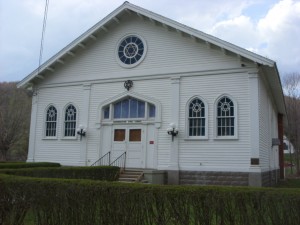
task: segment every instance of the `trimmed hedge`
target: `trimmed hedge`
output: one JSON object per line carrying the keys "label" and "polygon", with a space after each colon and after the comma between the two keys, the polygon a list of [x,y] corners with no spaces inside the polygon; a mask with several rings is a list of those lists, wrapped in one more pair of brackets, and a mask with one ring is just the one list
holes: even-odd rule
{"label": "trimmed hedge", "polygon": [[42,162],[27,162],[29,163],[23,162],[6,162],[4,163],[0,163],[0,169],[16,169],[27,168],[44,167],[59,167],[62,166],[58,163]]}
{"label": "trimmed hedge", "polygon": [[53,178],[76,179],[86,179],[99,180],[114,181],[118,179],[119,175],[120,168],[111,166],[96,166],[94,167],[60,167],[54,168],[56,167],[50,168],[31,168],[19,170],[11,169],[4,169],[0,170],[0,174],[1,173],[12,175],[23,176],[35,177],[46,178]]}
{"label": "trimmed hedge", "polygon": [[1,174],[0,179],[0,224],[13,225],[23,224],[24,219],[32,218],[34,224],[43,225],[57,224],[62,225],[87,225],[91,224],[108,225],[202,225],[296,225],[300,224],[300,189],[253,188],[198,186],[166,186],[118,183],[119,182],[106,182],[87,180],[76,180],[54,179],[19,177]]}

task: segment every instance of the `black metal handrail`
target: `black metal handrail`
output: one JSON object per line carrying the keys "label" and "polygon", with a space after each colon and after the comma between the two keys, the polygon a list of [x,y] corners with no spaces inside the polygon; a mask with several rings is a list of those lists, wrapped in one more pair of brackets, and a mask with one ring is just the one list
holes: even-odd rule
{"label": "black metal handrail", "polygon": [[111,163],[110,162],[110,166],[115,166],[120,167],[121,173],[124,169],[125,171],[126,157],[126,152],[125,152],[122,154]]}
{"label": "black metal handrail", "polygon": [[110,165],[111,163],[110,164],[111,158],[111,153],[110,151],[108,152],[104,155],[91,165],[92,166],[99,166]]}

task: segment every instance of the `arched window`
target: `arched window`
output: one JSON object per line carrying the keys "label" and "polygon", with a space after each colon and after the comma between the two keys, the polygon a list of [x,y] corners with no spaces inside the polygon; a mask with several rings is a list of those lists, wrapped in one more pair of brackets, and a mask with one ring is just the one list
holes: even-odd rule
{"label": "arched window", "polygon": [[118,96],[105,102],[99,106],[99,117],[100,123],[108,124],[112,122],[131,121],[139,122],[144,121],[148,123],[153,123],[155,120],[155,123],[160,125],[161,119],[160,110],[161,112],[161,107],[160,103],[152,99],[149,99],[142,96],[133,96],[124,94],[122,97]]}
{"label": "arched window", "polygon": [[235,120],[235,116],[236,118],[235,111],[235,106],[233,101],[229,97],[225,96],[224,96],[217,101],[217,136],[235,136],[235,125],[236,127]]}
{"label": "arched window", "polygon": [[76,134],[76,121],[77,111],[75,107],[71,104],[66,108],[65,113],[65,117],[64,132],[64,136],[67,137],[74,137]]}
{"label": "arched window", "polygon": [[144,101],[140,101],[136,99],[132,98],[128,98],[114,104],[114,119],[131,118],[144,118],[145,116],[145,103]]}
{"label": "arched window", "polygon": [[198,98],[195,98],[191,100],[188,106],[188,131],[189,137],[206,136],[206,111],[204,102]]}
{"label": "arched window", "polygon": [[51,106],[48,107],[46,114],[46,125],[45,136],[48,137],[54,137],[56,136],[57,120],[57,111],[55,107],[51,105]]}

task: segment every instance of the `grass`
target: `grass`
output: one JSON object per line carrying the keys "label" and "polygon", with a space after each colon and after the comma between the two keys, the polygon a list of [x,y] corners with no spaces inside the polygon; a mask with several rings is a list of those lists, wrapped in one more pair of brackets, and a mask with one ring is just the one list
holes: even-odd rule
{"label": "grass", "polygon": [[280,181],[277,187],[282,188],[300,188],[300,178],[289,178],[283,181]]}

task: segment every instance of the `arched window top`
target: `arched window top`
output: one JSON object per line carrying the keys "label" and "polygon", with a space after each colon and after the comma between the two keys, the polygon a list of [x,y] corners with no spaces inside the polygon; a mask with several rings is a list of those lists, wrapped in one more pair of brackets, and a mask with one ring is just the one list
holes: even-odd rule
{"label": "arched window top", "polygon": [[204,105],[203,101],[196,97],[197,98],[192,99],[189,104],[189,118],[205,117],[205,103]]}
{"label": "arched window top", "polygon": [[[118,122],[119,121],[127,121],[131,120],[136,121],[144,121],[148,123],[155,123],[155,125],[158,129],[161,125],[161,109],[162,107],[160,101],[154,98],[130,91],[130,92],[126,91],[122,93],[111,98],[106,100],[100,104],[99,103],[97,118],[96,126],[100,128],[102,124],[110,124],[114,121]],[[125,111],[124,114],[126,115],[126,106],[123,106],[122,105],[122,101],[132,99],[142,102],[140,105],[140,108],[137,113],[133,112],[133,114],[129,113],[128,118],[121,118],[122,113],[119,118],[114,118],[115,110],[115,106],[119,103],[120,106],[116,106],[119,107],[124,107]],[[130,116],[135,114],[140,115],[142,114],[143,102],[145,107],[144,117],[136,118],[131,118]],[[125,101],[124,105],[128,105]],[[136,103],[132,102],[131,104],[133,105]]]}
{"label": "arched window top", "polygon": [[237,110],[237,106],[233,99],[227,95],[223,95],[217,100],[216,105],[216,109],[217,129],[217,137],[224,138],[237,138]]}
{"label": "arched window top", "polygon": [[50,105],[47,110],[46,121],[56,121],[57,119],[57,109],[52,105]]}
{"label": "arched window top", "polygon": [[56,137],[57,119],[57,109],[52,105],[50,105],[47,109],[46,113],[45,130],[45,136],[48,137]]}
{"label": "arched window top", "polygon": [[71,104],[70,104],[66,107],[65,116],[65,121],[69,121],[76,120],[76,117],[77,111],[75,106]]}
{"label": "arched window top", "polygon": [[76,127],[77,111],[76,107],[72,104],[70,104],[66,107],[65,112],[65,118],[64,135],[66,137],[74,137],[76,134]]}
{"label": "arched window top", "polygon": [[114,108],[114,119],[129,118],[145,118],[145,102],[134,98],[126,98],[113,104]]}
{"label": "arched window top", "polygon": [[156,114],[156,107],[154,104],[129,96],[126,97],[111,103],[110,104],[103,107],[102,110],[103,119],[121,120],[124,119],[128,120],[133,119],[144,120],[148,119],[152,120],[155,118]]}
{"label": "arched window top", "polygon": [[206,119],[207,113],[207,107],[205,102],[199,97],[193,97],[187,104],[187,116],[188,114],[187,121],[187,130],[188,138],[195,139],[206,139],[207,137],[207,117]]}
{"label": "arched window top", "polygon": [[232,100],[228,96],[224,96],[220,98],[217,104],[217,116],[220,117],[233,117],[234,115],[234,104]]}

